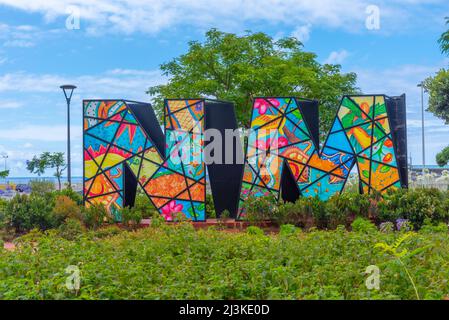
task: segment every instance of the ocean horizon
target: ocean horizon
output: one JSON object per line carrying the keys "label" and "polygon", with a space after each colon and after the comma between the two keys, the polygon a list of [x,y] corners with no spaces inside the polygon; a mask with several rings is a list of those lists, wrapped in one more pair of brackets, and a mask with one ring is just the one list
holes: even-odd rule
{"label": "ocean horizon", "polygon": [[[28,177],[13,177],[1,178],[0,180],[0,184],[12,183],[17,184],[27,184],[31,181],[39,180],[50,181],[57,183],[57,178],[55,177],[36,177],[30,176]],[[80,176],[75,176],[77,177],[72,177],[72,183],[82,183],[84,179]],[[62,176],[61,181],[63,183],[67,182],[67,177],[63,177]]]}

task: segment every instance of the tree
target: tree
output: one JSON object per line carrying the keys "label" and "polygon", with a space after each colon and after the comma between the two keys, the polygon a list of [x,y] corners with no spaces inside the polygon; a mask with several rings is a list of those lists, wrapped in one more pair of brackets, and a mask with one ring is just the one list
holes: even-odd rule
{"label": "tree", "polygon": [[[445,53],[449,55],[449,29],[441,35],[438,41],[439,45],[440,43],[440,48],[443,54],[444,53]],[[446,17],[446,25],[448,25],[449,27],[449,17]]]}
{"label": "tree", "polygon": [[61,182],[62,172],[67,168],[65,161],[63,152],[58,152],[52,153],[48,152],[44,152],[39,156],[34,156],[32,160],[27,161],[27,169],[32,173],[36,174],[40,176],[48,169],[55,169],[54,175],[58,181],[59,190],[61,190]]}
{"label": "tree", "polygon": [[163,98],[193,97],[210,97],[234,102],[236,115],[239,125],[243,127],[249,127],[252,103],[252,99],[257,96],[295,96],[320,100],[320,119],[324,130],[329,129],[342,95],[356,92],[356,75],[352,73],[342,74],[340,65],[322,64],[316,61],[317,56],[313,53],[303,51],[301,42],[295,38],[290,37],[281,39],[276,41],[266,34],[249,32],[241,36],[212,29],[206,33],[206,40],[202,43],[195,41],[190,42],[188,52],[160,66],[163,74],[169,78],[168,84],[150,87],[147,93],[153,96],[154,107],[160,117],[163,113]]}
{"label": "tree", "polygon": [[429,99],[427,111],[432,112],[435,116],[440,118],[444,120],[446,124],[449,124],[449,69],[442,69],[433,77],[427,78],[425,81],[425,87],[429,94]]}
{"label": "tree", "polygon": [[436,160],[438,165],[440,166],[444,166],[448,164],[449,162],[449,146],[445,148],[440,152],[436,155]]}
{"label": "tree", "polygon": [[[444,120],[446,124],[449,124],[449,69],[441,68],[434,77],[430,77],[425,80],[425,87],[429,94],[429,101],[427,111],[432,112],[435,116]],[[449,55],[449,29],[441,35],[438,41],[442,53]],[[447,147],[437,154],[436,159],[437,163],[442,166],[448,163],[449,157],[449,147]],[[446,17],[446,25],[449,25],[449,17]]]}
{"label": "tree", "polygon": [[6,178],[8,177],[10,172],[8,171],[10,170],[2,170],[4,171],[0,171],[0,178]]}

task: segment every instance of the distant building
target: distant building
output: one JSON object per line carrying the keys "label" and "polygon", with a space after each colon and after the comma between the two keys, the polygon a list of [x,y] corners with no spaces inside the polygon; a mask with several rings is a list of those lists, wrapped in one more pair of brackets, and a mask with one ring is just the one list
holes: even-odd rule
{"label": "distant building", "polygon": [[[426,169],[431,173],[435,173],[439,175],[441,175],[441,174],[444,170],[449,171],[449,166],[445,166],[441,167],[437,165],[426,165],[425,168]],[[422,165],[409,165],[409,169],[412,174],[415,173],[422,173],[424,166]]]}

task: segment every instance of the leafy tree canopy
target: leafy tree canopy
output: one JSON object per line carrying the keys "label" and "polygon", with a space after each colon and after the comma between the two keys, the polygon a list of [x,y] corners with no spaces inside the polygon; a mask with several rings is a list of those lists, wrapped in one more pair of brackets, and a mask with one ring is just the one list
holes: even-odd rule
{"label": "leafy tree canopy", "polygon": [[54,176],[58,179],[59,189],[61,189],[61,182],[62,172],[66,169],[66,165],[63,152],[56,152],[52,153],[48,152],[45,152],[38,156],[34,156],[32,160],[27,161],[27,170],[31,172],[40,176],[48,169],[55,169]]}
{"label": "leafy tree canopy", "polygon": [[[431,112],[436,116],[444,120],[446,124],[449,124],[449,69],[443,69],[439,70],[434,77],[430,77],[425,80],[425,87],[429,94],[429,101],[427,111]],[[439,42],[442,53],[449,55],[449,29],[442,34],[438,41]],[[448,163],[449,159],[449,147],[447,147],[437,154],[436,159],[437,163],[442,166]],[[446,25],[449,25],[449,17],[446,17]]]}
{"label": "leafy tree canopy", "polygon": [[8,171],[10,170],[2,170],[4,171],[0,171],[0,178],[6,178],[8,177],[10,172]]}
{"label": "leafy tree canopy", "polygon": [[433,77],[428,78],[425,82],[425,87],[429,94],[429,101],[427,111],[431,112],[436,116],[444,120],[446,124],[449,124],[449,69],[442,69]]}
{"label": "leafy tree canopy", "polygon": [[436,155],[436,160],[438,165],[440,166],[444,166],[448,164],[449,162],[449,146],[445,148],[440,152]]}
{"label": "leafy tree canopy", "polygon": [[[442,34],[438,41],[440,45],[441,51],[449,55],[449,28],[447,31]],[[449,17],[446,17],[446,25],[448,25],[449,27]]]}
{"label": "leafy tree canopy", "polygon": [[342,73],[340,65],[320,64],[317,60],[316,54],[303,51],[303,44],[295,38],[287,37],[276,41],[265,33],[254,33],[248,32],[242,36],[230,33],[225,33],[216,29],[212,29],[206,33],[204,42],[193,41],[189,43],[188,52],[167,63],[161,64],[161,70],[169,79],[167,84],[148,88],[148,93],[153,96],[155,109],[160,117],[163,113],[163,98],[193,97],[210,97],[234,102],[237,119],[240,126],[249,127],[252,101],[255,96],[296,96],[312,99],[318,99],[320,103],[320,116],[323,129],[329,129],[342,95],[356,92],[356,75],[352,73]]}

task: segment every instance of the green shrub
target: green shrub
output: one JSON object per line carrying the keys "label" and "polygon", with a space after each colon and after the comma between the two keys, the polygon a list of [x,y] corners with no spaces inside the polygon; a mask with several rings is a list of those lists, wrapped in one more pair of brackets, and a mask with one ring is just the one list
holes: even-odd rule
{"label": "green shrub", "polygon": [[52,181],[40,180],[32,180],[30,181],[31,195],[34,196],[44,196],[49,193],[52,193],[55,189],[55,185]]}
{"label": "green shrub", "polygon": [[121,210],[122,222],[125,227],[130,228],[136,229],[135,228],[139,227],[140,223],[142,219],[142,211],[137,208],[133,207],[134,208],[126,207]]}
{"label": "green shrub", "polygon": [[83,210],[83,221],[87,228],[96,230],[106,222],[108,222],[109,215],[105,207],[101,204],[93,204]]}
{"label": "green shrub", "polygon": [[165,219],[158,213],[160,212],[154,212],[151,218],[151,227],[155,227],[155,228],[163,226],[165,223]]}
{"label": "green shrub", "polygon": [[262,197],[249,196],[242,204],[242,211],[243,209],[245,219],[251,223],[255,223],[260,222],[266,220],[270,220],[276,216],[277,207],[278,205],[276,200],[274,196],[270,194],[270,195]]}
{"label": "green shrub", "polygon": [[65,196],[69,198],[75,203],[80,206],[81,205],[83,204],[83,198],[81,193],[75,191],[69,187],[58,191],[54,191],[53,194],[56,197],[61,196]]}
{"label": "green shrub", "polygon": [[394,221],[400,218],[407,219],[411,222],[416,229],[420,228],[426,218],[430,219],[433,222],[449,222],[449,208],[447,204],[448,199],[447,194],[436,189],[414,189],[412,190],[399,190],[388,192],[383,196],[383,200],[379,202],[379,218],[385,221]]}
{"label": "green shrub", "polygon": [[115,225],[109,225],[111,226],[102,227],[95,231],[94,232],[95,237],[101,239],[110,237],[115,236],[123,232],[124,231],[117,226]]}
{"label": "green shrub", "polygon": [[65,223],[61,224],[58,229],[58,233],[61,237],[66,239],[69,240],[73,240],[77,239],[86,232],[84,225],[77,219],[72,218],[68,218],[65,222]]}
{"label": "green shrub", "polygon": [[285,225],[281,225],[280,228],[279,234],[282,236],[288,236],[293,235],[301,231],[300,229],[291,224],[283,224]]}
{"label": "green shrub", "polygon": [[[147,228],[132,232],[118,232],[102,239],[83,235],[75,241],[69,241],[53,233],[36,233],[31,237],[21,239],[22,245],[12,252],[0,251],[0,299],[159,299],[193,299],[245,300],[286,299],[304,300],[313,299],[394,299],[398,300],[417,299],[401,265],[393,260],[391,256],[374,247],[378,243],[395,244],[399,237],[398,233],[379,233],[347,232],[341,227],[336,231],[316,231],[288,237],[278,235],[256,236],[245,233],[231,233],[212,230],[194,230],[189,223],[160,228]],[[414,280],[420,296],[429,299],[443,299],[448,296],[449,252],[449,235],[445,233],[422,234],[418,233],[400,245],[398,253],[406,249],[414,256],[407,255],[403,260]],[[76,294],[64,288],[67,276],[64,270],[69,265],[78,265],[82,275],[80,291]],[[368,290],[365,285],[368,275],[363,273],[370,264],[379,266],[381,273],[381,290]],[[88,234],[100,233],[102,229]]]}
{"label": "green shrub", "polygon": [[376,232],[377,230],[376,226],[369,220],[359,217],[353,221],[351,225],[352,231],[356,232],[369,233]]}
{"label": "green shrub", "polygon": [[152,203],[146,194],[142,192],[138,192],[135,199],[134,209],[140,211],[142,218],[151,218],[156,211],[157,213],[157,210]]}
{"label": "green shrub", "polygon": [[264,234],[263,230],[258,227],[254,226],[249,226],[246,231],[248,234],[252,235],[256,235],[261,236],[259,235],[264,235]]}
{"label": "green shrub", "polygon": [[207,218],[217,218],[217,215],[215,211],[215,207],[212,195],[207,193],[206,196],[205,202],[206,206],[206,210]]}
{"label": "green shrub", "polygon": [[4,210],[5,220],[7,226],[15,229],[16,233],[20,233],[28,231],[34,228],[37,228],[41,230],[46,230],[52,228],[57,227],[60,223],[53,213],[53,202],[44,197],[21,195],[17,195],[9,201]]}
{"label": "green shrub", "polygon": [[56,196],[54,201],[55,203],[53,209],[53,213],[58,223],[62,223],[68,218],[80,220],[81,221],[83,217],[81,207],[73,200],[69,196],[63,195]]}
{"label": "green shrub", "polygon": [[394,224],[392,222],[388,221],[386,222],[384,222],[379,225],[379,231],[385,233],[390,233],[394,231]]}
{"label": "green shrub", "polygon": [[448,233],[449,229],[447,224],[442,222],[438,223],[432,223],[432,221],[428,218],[424,220],[423,225],[419,231],[422,233],[426,234],[427,233]]}

